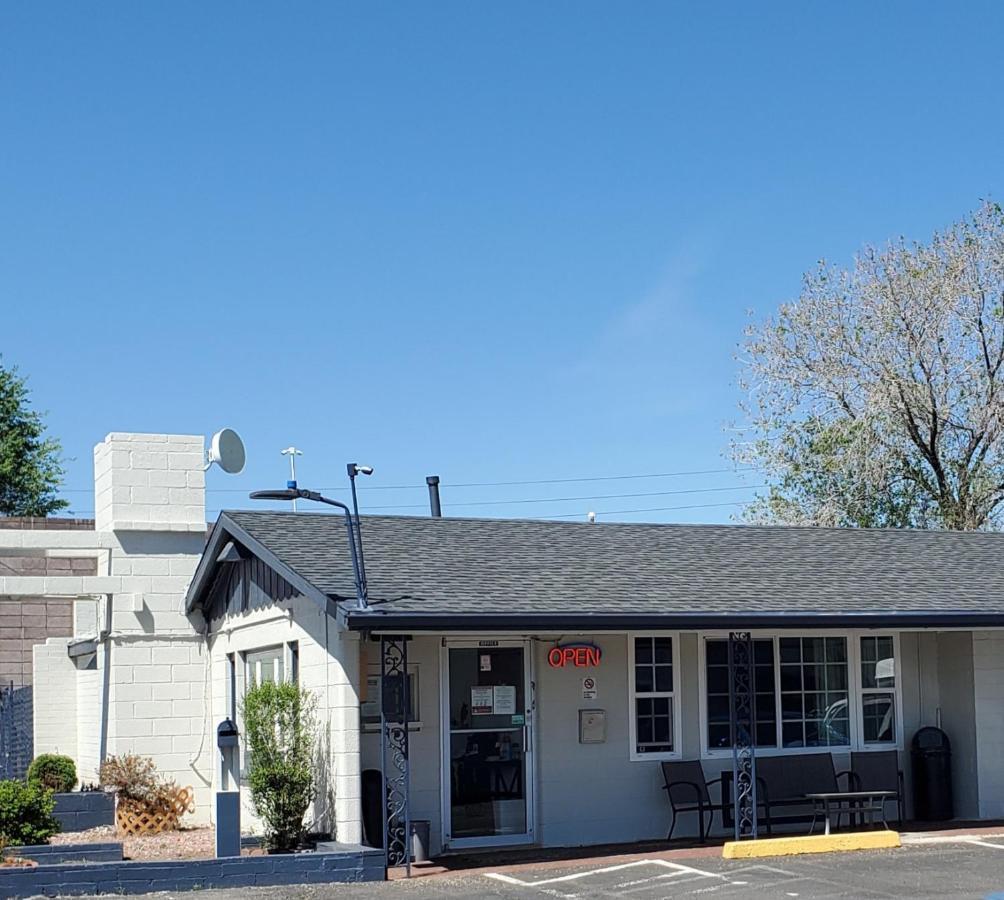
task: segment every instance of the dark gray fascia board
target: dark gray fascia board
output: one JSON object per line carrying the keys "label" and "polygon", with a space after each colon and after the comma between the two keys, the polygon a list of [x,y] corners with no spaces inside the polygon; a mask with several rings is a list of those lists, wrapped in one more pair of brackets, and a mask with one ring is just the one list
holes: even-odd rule
{"label": "dark gray fascia board", "polygon": [[725,613],[656,613],[634,614],[602,613],[549,613],[441,614],[416,612],[384,613],[369,611],[341,610],[341,617],[351,630],[380,630],[444,632],[482,630],[516,631],[539,630],[625,630],[648,629],[691,630],[752,630],[764,628],[961,628],[1004,627],[1004,612],[980,612],[926,611],[881,613],[790,613],[778,612],[733,614]]}
{"label": "dark gray fascia board", "polygon": [[197,606],[201,605],[202,593],[207,587],[218,563],[217,558],[226,539],[233,538],[278,573],[304,596],[313,600],[325,612],[331,614],[334,601],[280,559],[265,546],[230,519],[224,510],[220,514],[186,596],[186,612],[190,612]]}
{"label": "dark gray fascia board", "polygon": [[219,556],[228,537],[224,524],[224,514],[220,513],[216,521],[185,596],[185,613],[191,613],[196,606],[201,606],[202,594],[208,587]]}

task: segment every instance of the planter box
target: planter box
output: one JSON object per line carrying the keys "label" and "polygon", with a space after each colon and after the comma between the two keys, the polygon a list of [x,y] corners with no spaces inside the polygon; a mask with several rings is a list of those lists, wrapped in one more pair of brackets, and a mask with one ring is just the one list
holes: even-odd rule
{"label": "planter box", "polygon": [[24,857],[45,865],[81,862],[93,863],[123,861],[123,844],[117,842],[64,845],[32,845],[17,847],[8,847],[5,855]]}
{"label": "planter box", "polygon": [[40,862],[37,868],[0,870],[0,898],[55,897],[70,895],[131,894],[233,887],[345,883],[385,880],[384,852],[359,845],[327,844],[325,851],[285,855],[169,861],[52,864]]}
{"label": "planter box", "polygon": [[63,832],[76,832],[115,824],[115,804],[114,795],[100,791],[89,791],[85,792],[61,793],[54,794],[55,802],[54,817],[59,821]]}

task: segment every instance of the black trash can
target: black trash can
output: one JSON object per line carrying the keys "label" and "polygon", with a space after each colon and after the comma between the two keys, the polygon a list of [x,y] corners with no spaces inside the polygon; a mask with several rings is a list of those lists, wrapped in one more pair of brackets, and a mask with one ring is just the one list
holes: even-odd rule
{"label": "black trash can", "polygon": [[912,760],[914,819],[921,821],[944,821],[954,818],[954,806],[951,775],[951,746],[948,737],[941,729],[933,727],[922,727],[913,737],[911,754]]}

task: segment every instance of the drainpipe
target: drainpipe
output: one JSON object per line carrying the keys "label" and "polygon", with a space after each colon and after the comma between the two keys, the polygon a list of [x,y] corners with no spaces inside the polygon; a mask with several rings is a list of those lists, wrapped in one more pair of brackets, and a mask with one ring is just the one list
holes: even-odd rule
{"label": "drainpipe", "polygon": [[430,503],[431,517],[442,517],[439,488],[440,479],[438,475],[431,475],[426,477],[426,482],[428,486]]}
{"label": "drainpipe", "polygon": [[113,594],[108,592],[105,597],[103,624],[99,632],[98,641],[102,648],[104,657],[101,690],[101,705],[98,762],[99,768],[107,758],[108,750],[109,714],[110,702],[111,664],[111,638],[114,603]]}

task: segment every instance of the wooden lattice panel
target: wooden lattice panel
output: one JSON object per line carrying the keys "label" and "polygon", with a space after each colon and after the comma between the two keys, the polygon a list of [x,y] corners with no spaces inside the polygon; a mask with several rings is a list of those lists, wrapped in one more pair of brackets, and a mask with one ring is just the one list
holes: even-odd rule
{"label": "wooden lattice panel", "polygon": [[165,803],[151,804],[120,798],[116,807],[116,821],[118,833],[123,836],[133,835],[138,836],[155,834],[178,829],[183,815],[194,811],[194,795],[192,787],[178,788]]}

